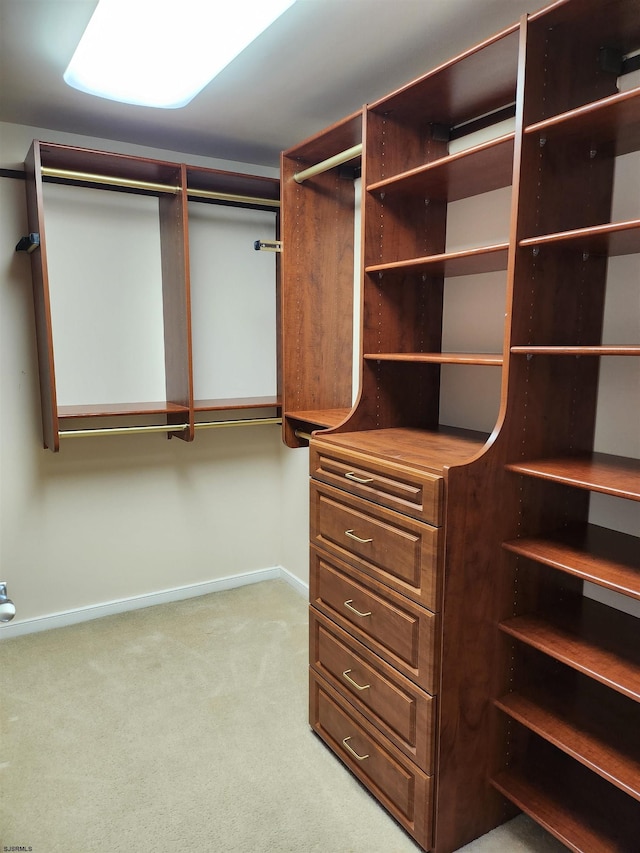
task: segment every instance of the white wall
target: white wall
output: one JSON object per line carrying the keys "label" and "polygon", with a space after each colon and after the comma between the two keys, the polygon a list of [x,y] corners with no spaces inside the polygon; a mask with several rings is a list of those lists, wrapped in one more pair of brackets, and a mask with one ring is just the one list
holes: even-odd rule
{"label": "white wall", "polygon": [[[27,232],[24,182],[0,177],[0,579],[6,580],[18,613],[12,627],[20,621],[207,582],[233,575],[282,565],[305,583],[308,575],[307,451],[288,451],[282,444],[278,425],[198,431],[192,444],[154,434],[67,440],[57,455],[42,449],[38,379],[29,258],[13,250],[19,238]],[[0,168],[19,168],[33,138],[266,175],[278,174],[274,170],[200,158],[0,123]],[[243,293],[234,281],[235,291],[242,307]],[[252,251],[251,262],[267,260]]]}

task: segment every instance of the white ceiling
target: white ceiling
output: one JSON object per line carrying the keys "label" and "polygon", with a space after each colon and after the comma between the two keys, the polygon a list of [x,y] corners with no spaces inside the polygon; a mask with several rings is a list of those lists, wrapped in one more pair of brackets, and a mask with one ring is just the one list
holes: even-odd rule
{"label": "white ceiling", "polygon": [[[257,164],[278,166],[278,153],[398,87],[516,21],[523,12],[542,8],[542,0],[300,0],[200,93],[189,105],[179,110],[163,110],[118,104],[73,90],[62,81],[63,73],[98,0],[0,0],[0,120],[166,149]],[[176,0],[176,38],[186,38],[198,22],[180,19],[180,1]],[[219,4],[222,23],[226,5],[240,0],[209,0]]]}

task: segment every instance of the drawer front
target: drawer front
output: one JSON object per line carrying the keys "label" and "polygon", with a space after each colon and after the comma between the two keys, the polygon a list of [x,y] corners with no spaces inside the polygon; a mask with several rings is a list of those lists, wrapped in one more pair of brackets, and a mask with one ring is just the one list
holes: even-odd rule
{"label": "drawer front", "polygon": [[437,526],[442,524],[442,502],[443,480],[441,475],[419,472],[400,465],[394,465],[363,454],[350,453],[311,442],[310,448],[310,475],[315,479],[362,497],[370,501]]}
{"label": "drawer front", "polygon": [[314,730],[413,837],[427,850],[431,844],[432,780],[403,755],[397,751],[333,690],[312,673],[310,700],[310,721]]}
{"label": "drawer front", "polygon": [[346,698],[398,748],[428,774],[432,774],[435,704],[434,698],[422,690],[364,647],[357,643],[344,631],[311,608],[310,615],[310,640],[311,662],[315,670]]}
{"label": "drawer front", "polygon": [[439,528],[422,523],[338,490],[312,481],[310,499],[310,530],[311,542],[386,584],[435,611],[439,609],[441,549],[441,532]]}
{"label": "drawer front", "polygon": [[311,548],[310,601],[317,609],[429,693],[435,693],[438,627],[437,616],[338,560]]}

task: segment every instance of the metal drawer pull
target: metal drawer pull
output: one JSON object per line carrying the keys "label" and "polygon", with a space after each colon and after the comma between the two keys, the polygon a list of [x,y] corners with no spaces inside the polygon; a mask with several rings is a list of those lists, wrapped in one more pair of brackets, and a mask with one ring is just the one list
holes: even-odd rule
{"label": "metal drawer pull", "polygon": [[353,600],[348,600],[344,602],[345,607],[346,607],[357,615],[361,617],[366,617],[372,615],[372,611],[364,613],[359,611],[351,605]]}
{"label": "metal drawer pull", "polygon": [[364,539],[359,537],[354,533],[354,529],[345,530],[345,535],[354,540],[362,544],[372,543],[373,539],[371,538]]}
{"label": "metal drawer pull", "polygon": [[371,687],[369,684],[363,686],[356,683],[348,674],[353,670],[349,669],[342,673],[345,680],[346,680],[358,690],[363,691]]}
{"label": "metal drawer pull", "polygon": [[369,758],[369,754],[364,755],[360,755],[356,753],[354,749],[350,745],[349,747],[348,741],[351,740],[351,736],[343,738],[342,744],[358,761],[362,761]]}
{"label": "metal drawer pull", "polygon": [[344,476],[349,479],[356,482],[362,484],[366,484],[374,481],[374,477],[364,478],[359,477],[353,472],[346,472]]}

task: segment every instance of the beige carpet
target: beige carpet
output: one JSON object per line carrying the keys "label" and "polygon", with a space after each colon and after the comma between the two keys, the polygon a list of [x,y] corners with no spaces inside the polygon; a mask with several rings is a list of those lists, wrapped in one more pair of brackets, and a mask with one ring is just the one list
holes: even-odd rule
{"label": "beige carpet", "polygon": [[[270,581],[234,590],[147,609],[0,642],[0,848],[24,847],[36,853],[176,853],[278,853],[416,853],[418,847],[375,802],[310,731],[307,721],[307,602],[283,581]],[[552,851],[564,849],[529,820],[521,817],[466,847],[465,853]]]}

